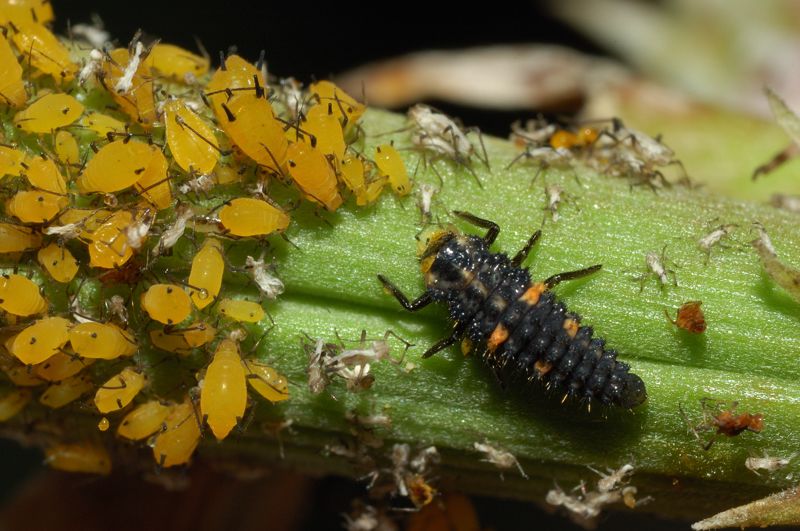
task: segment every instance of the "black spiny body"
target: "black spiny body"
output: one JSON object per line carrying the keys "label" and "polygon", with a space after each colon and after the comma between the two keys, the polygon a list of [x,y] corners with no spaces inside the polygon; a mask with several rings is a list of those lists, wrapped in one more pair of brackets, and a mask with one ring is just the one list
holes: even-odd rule
{"label": "black spiny body", "polygon": [[489,230],[484,238],[463,234],[452,228],[434,232],[424,243],[420,258],[427,289],[422,296],[411,302],[387,279],[379,275],[379,279],[407,310],[415,311],[432,302],[446,302],[455,325],[452,334],[432,346],[423,356],[427,357],[462,339],[504,380],[531,382],[540,381],[549,389],[590,402],[598,400],[601,404],[630,408],[640,405],[647,398],[644,383],[637,375],[629,373],[629,365],[616,360],[616,351],[605,349],[605,340],[593,337],[593,328],[579,325],[580,317],[568,311],[549,289],[561,281],[580,277],[598,270],[599,266],[553,276],[543,282],[532,283],[528,269],[519,267],[541,234],[537,231],[522,250],[513,259],[502,253],[491,253],[489,249],[500,230],[496,224],[463,212],[455,212],[458,216]]}

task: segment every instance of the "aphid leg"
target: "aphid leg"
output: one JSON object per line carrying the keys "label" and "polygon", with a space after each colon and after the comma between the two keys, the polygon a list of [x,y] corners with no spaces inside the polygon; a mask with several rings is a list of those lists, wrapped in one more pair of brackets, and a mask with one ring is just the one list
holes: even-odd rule
{"label": "aphid leg", "polygon": [[567,280],[572,280],[584,277],[594,273],[602,268],[602,264],[597,264],[583,269],[567,272],[557,274],[550,277],[545,280],[544,283],[547,289],[551,289],[561,282]]}
{"label": "aphid leg", "polygon": [[525,246],[514,256],[511,262],[514,267],[519,267],[525,260],[528,256],[533,247],[535,246],[541,235],[541,230],[537,230],[529,239]]}
{"label": "aphid leg", "polygon": [[403,307],[406,311],[414,312],[423,308],[433,302],[430,292],[426,292],[413,301],[409,301],[405,294],[404,294],[383,275],[378,275],[378,279],[382,284],[384,288],[390,292]]}
{"label": "aphid leg", "polygon": [[487,246],[492,245],[499,233],[500,229],[499,225],[493,222],[476,216],[470,213],[462,211],[452,211],[453,214],[467,221],[472,224],[482,228],[488,229],[486,234],[483,238]]}

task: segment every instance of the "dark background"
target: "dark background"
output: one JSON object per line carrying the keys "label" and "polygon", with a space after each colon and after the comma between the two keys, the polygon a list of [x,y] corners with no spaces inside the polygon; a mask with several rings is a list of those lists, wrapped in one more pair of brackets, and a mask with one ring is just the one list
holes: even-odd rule
{"label": "dark background", "polygon": [[[293,1],[250,2],[239,0],[208,0],[203,4],[182,0],[135,0],[61,2],[54,0],[58,29],[65,32],[68,20],[74,23],[88,22],[92,13],[100,15],[107,30],[125,46],[137,29],[197,52],[196,38],[200,40],[217,63],[219,52],[235,46],[243,57],[255,60],[261,50],[265,50],[270,73],[283,77],[291,76],[303,82],[329,77],[365,63],[417,51],[432,49],[453,49],[501,43],[538,43],[559,44],[597,55],[608,55],[606,51],[548,14],[545,2],[504,0],[487,2],[487,8],[467,6],[460,2],[423,2],[419,0],[383,1],[365,4],[327,0],[312,5]],[[458,107],[437,102],[428,102],[453,115],[461,117],[466,124],[480,126],[484,131],[502,136],[507,136],[510,122],[533,115],[532,109],[515,112],[482,111]]]}
{"label": "dark background", "polygon": [[[440,6],[417,1],[377,2],[368,7],[332,0],[312,6],[291,1],[258,3],[232,0],[214,1],[204,3],[164,0],[68,1],[55,0],[56,30],[65,34],[68,23],[88,23],[93,13],[100,15],[108,32],[124,47],[137,29],[165,41],[197,52],[196,37],[214,58],[234,45],[245,58],[254,59],[265,49],[270,72],[281,77],[292,76],[304,82],[336,74],[368,62],[428,49],[453,49],[500,43],[539,43],[562,44],[588,53],[607,55],[605,51],[549,15],[543,3],[529,2],[494,1],[481,8],[466,7],[450,1]],[[499,530],[517,528],[580,529],[561,516],[545,514],[533,505],[501,500],[476,499],[483,526]],[[307,502],[311,508],[306,526],[315,529],[340,529],[340,514],[349,508],[349,500],[363,491],[359,485],[338,478],[329,478],[318,482]],[[0,462],[5,480],[0,485],[0,501],[9,503],[23,480],[41,474],[41,454],[37,451],[19,448],[16,443],[0,440]],[[486,131],[505,136],[512,121],[530,116],[535,111],[530,109],[511,112],[483,111],[432,102],[452,114],[462,117],[465,123],[479,125]],[[612,513],[601,521],[600,529],[685,529],[686,523],[653,522],[646,514]],[[180,511],[182,504],[195,505],[196,501],[174,499],[174,509]],[[116,521],[115,526],[126,527],[122,521]]]}

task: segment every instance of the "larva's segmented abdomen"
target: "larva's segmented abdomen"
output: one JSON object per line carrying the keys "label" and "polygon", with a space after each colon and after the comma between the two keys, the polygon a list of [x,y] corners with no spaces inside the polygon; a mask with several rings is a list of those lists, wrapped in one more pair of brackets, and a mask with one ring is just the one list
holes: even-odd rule
{"label": "larva's segmented abdomen", "polygon": [[593,328],[579,325],[580,317],[568,311],[542,283],[532,283],[527,270],[513,265],[506,255],[489,253],[483,241],[478,237],[461,236],[450,241],[440,249],[426,277],[429,289],[435,299],[448,302],[451,317],[486,363],[504,379],[523,382],[527,385],[540,381],[550,390],[583,400],[630,408],[642,403],[646,396],[642,379],[629,372],[628,365],[616,360],[616,351],[605,349],[605,340],[593,337]]}

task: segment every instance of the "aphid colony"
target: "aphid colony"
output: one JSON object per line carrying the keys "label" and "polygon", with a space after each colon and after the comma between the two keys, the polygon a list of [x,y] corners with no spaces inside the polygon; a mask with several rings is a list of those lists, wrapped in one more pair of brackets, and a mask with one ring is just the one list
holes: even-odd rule
{"label": "aphid colony", "polygon": [[680,166],[680,178],[675,182],[688,183],[688,179],[673,151],[658,138],[653,138],[640,131],[626,127],[619,119],[572,124],[556,124],[539,117],[524,124],[517,123],[512,126],[511,140],[522,149],[521,153],[510,162],[509,167],[520,161],[530,161],[540,166],[533,180],[543,171],[549,168],[573,169],[576,164],[581,163],[605,175],[630,179],[631,185],[645,185],[654,189],[668,187],[673,183],[665,177],[663,170],[671,166]]}
{"label": "aphid colony", "polygon": [[[156,462],[164,468],[188,463],[207,427],[216,439],[226,439],[239,424],[256,395],[274,404],[290,397],[286,378],[251,352],[259,346],[245,331],[266,319],[265,301],[277,298],[284,288],[266,254],[268,236],[282,235],[291,222],[290,213],[303,199],[319,211],[336,211],[351,195],[358,206],[374,203],[388,185],[398,196],[411,193],[411,184],[401,158],[390,143],[361,153],[359,120],[366,107],[328,81],[318,81],[304,91],[296,82],[272,82],[261,61],[255,65],[236,55],[221,58],[220,68],[211,73],[209,59],[161,42],[144,42],[137,34],[126,49],[57,39],[46,26],[54,19],[50,3],[40,0],[0,0],[0,104],[9,121],[0,139],[0,256],[3,274],[0,278],[0,421],[26,422],[39,408],[75,408],[97,412],[96,430],[71,434],[74,440],[51,445],[46,461],[61,469],[107,473],[112,465],[104,441],[113,436],[149,446]],[[263,251],[234,264],[226,251],[234,240],[253,239]],[[152,366],[173,362],[182,376],[173,382],[152,381]],[[239,278],[252,287],[249,297],[225,291],[223,278]],[[343,373],[356,364],[343,350],[325,368]],[[359,384],[367,381],[368,363]]]}

